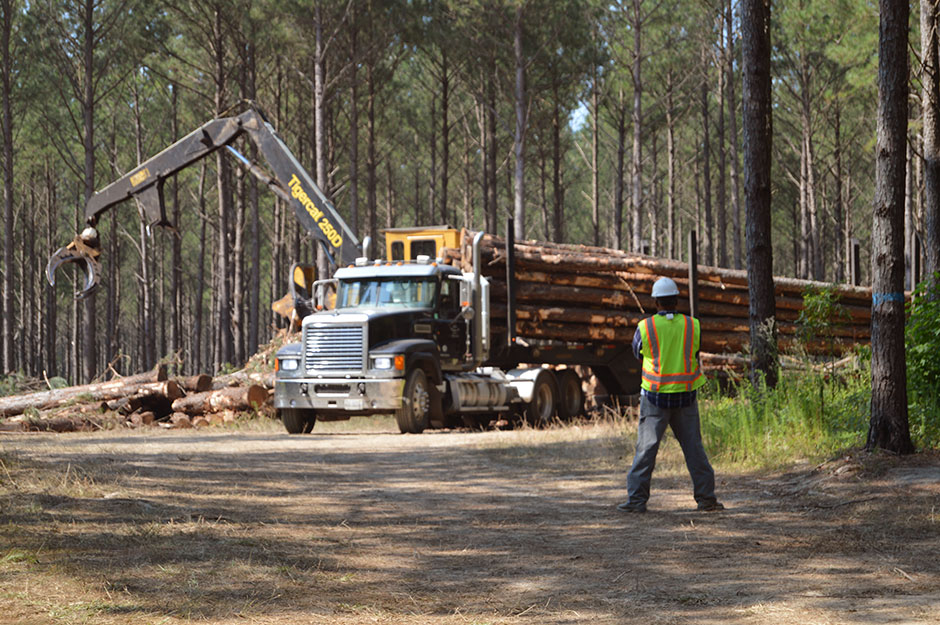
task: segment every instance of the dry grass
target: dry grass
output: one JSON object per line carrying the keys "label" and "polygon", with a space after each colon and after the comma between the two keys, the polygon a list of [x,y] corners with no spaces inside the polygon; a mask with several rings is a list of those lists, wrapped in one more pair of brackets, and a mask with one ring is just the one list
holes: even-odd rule
{"label": "dry grass", "polygon": [[549,429],[500,432],[446,432],[402,437],[388,418],[318,424],[313,436],[287,436],[274,421],[243,422],[227,429],[20,436],[0,440],[0,623],[390,623],[410,625],[552,623],[747,623],[940,623],[940,483],[940,458],[932,454],[903,459],[852,454],[823,465],[765,474],[719,472],[719,489],[730,510],[718,516],[692,512],[688,481],[677,444],[669,438],[661,453],[649,515],[634,518],[613,511],[632,452],[632,422],[615,418]]}

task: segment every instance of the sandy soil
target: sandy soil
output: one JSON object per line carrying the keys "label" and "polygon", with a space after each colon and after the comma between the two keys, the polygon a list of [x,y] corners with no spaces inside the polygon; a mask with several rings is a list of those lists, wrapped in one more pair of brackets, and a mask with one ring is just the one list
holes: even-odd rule
{"label": "sandy soil", "polygon": [[907,459],[847,457],[819,466],[772,474],[719,472],[719,495],[729,509],[722,513],[694,512],[688,479],[670,448],[654,481],[649,514],[629,515],[617,512],[629,453],[615,426],[544,432],[335,433],[289,436],[278,431],[115,433],[0,437],[0,620],[4,623],[383,623],[428,624],[581,623],[814,624],[940,623],[940,457],[926,454]]}

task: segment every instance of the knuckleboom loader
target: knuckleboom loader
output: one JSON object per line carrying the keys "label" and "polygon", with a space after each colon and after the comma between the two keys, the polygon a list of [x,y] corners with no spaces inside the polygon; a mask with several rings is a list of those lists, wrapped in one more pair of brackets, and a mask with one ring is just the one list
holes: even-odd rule
{"label": "knuckleboom loader", "polygon": [[[438,259],[443,247],[457,247],[457,231],[448,227],[385,230],[388,260],[372,260],[356,237],[257,107],[251,105],[241,114],[211,120],[95,194],[85,205],[87,227],[70,243],[53,254],[47,266],[47,277],[53,286],[57,267],[74,262],[87,272],[81,298],[96,288],[99,277],[97,220],[102,213],[125,200],[135,197],[150,225],[169,226],[163,200],[163,185],[168,176],[222,148],[294,208],[295,217],[323,248],[337,268],[332,278],[292,286],[293,308],[302,317],[300,342],[285,345],[276,354],[274,406],[288,433],[309,433],[317,420],[340,420],[359,415],[394,414],[401,433],[418,433],[430,428],[485,424],[495,416],[521,416],[533,424],[573,417],[584,411],[583,382],[572,365],[590,366],[614,395],[633,393],[639,388],[639,367],[629,349],[622,346],[562,343],[551,341],[529,344],[512,336],[512,313],[498,325],[492,324],[488,280],[481,275],[480,232],[474,238],[472,271],[465,272]],[[248,160],[231,145],[242,134],[254,143],[273,175]],[[310,276],[295,264],[291,275]],[[568,365],[557,372],[552,365]]]}

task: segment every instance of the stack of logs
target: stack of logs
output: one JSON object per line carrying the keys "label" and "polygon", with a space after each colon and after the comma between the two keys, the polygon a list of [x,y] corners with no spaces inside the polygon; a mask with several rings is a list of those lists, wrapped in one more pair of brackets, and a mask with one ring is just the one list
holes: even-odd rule
{"label": "stack of logs", "polygon": [[[680,288],[680,312],[688,312],[689,267],[687,263],[633,254],[605,248],[531,241],[517,241],[515,245],[516,309],[516,334],[524,338],[584,342],[630,343],[639,321],[656,311],[651,294],[652,284],[660,276],[672,277]],[[702,351],[720,354],[743,353],[750,341],[748,288],[746,271],[700,266],[698,270],[698,316],[702,329]],[[825,336],[816,336],[801,343],[809,353],[819,354],[841,352],[855,344],[870,342],[871,290],[859,287],[841,286],[834,289],[841,317],[831,320]],[[803,308],[803,295],[807,290],[828,287],[824,283],[786,278],[774,278],[779,346],[781,350],[791,349],[798,341],[800,326],[798,319]],[[492,319],[495,327],[506,314],[506,246],[503,238],[486,233],[481,246],[482,273],[490,279]],[[472,232],[464,231],[461,250],[448,250],[446,257],[465,271],[472,271]]]}
{"label": "stack of logs", "polygon": [[68,387],[19,395],[0,397],[0,431],[67,431],[100,429],[110,424],[138,427],[149,425],[177,428],[196,427],[233,420],[237,412],[262,408],[269,403],[269,389],[273,387],[273,374],[251,374],[239,372],[213,378],[206,374],[168,379],[167,367],[160,365],[153,372],[118,378],[102,383]]}

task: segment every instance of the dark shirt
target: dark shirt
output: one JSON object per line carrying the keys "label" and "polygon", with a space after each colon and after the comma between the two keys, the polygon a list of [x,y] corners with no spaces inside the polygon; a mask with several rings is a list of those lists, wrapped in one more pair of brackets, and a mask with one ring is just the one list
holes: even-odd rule
{"label": "dark shirt", "polygon": [[[641,395],[646,396],[651,403],[657,407],[666,409],[687,407],[693,404],[696,400],[696,390],[664,393],[649,391],[645,389],[641,389]],[[642,336],[638,328],[635,333],[632,344],[634,354],[638,360],[642,363],[643,358],[642,351]],[[676,311],[659,311],[657,314],[664,316],[668,314],[681,314]]]}

